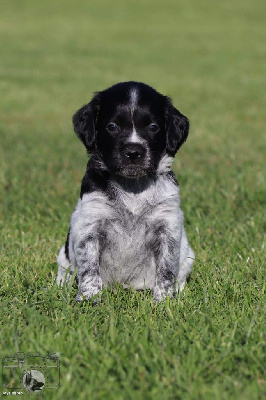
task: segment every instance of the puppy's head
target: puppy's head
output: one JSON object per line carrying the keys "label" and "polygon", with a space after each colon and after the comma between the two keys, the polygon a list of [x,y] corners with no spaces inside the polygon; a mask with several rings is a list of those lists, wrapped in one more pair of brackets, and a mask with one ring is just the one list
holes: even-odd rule
{"label": "puppy's head", "polygon": [[137,178],[143,176],[156,174],[160,161],[166,153],[172,158],[187,138],[189,129],[189,120],[174,107],[170,99],[162,95],[149,86],[138,82],[124,82],[115,85],[95,95],[90,103],[81,108],[73,117],[74,130],[85,146],[88,152],[97,153],[106,169],[115,174],[130,178]]}

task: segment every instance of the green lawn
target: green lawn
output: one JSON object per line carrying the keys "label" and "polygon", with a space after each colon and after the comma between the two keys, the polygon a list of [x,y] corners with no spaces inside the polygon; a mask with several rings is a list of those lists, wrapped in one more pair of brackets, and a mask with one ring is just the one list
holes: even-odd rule
{"label": "green lawn", "polygon": [[[0,232],[1,294],[0,359],[16,352],[60,352],[62,388],[44,394],[45,399],[124,399],[245,400],[262,399],[265,394],[265,314],[263,308],[264,283],[263,278],[263,212],[265,168],[265,73],[266,57],[265,0],[210,1],[138,0],[130,1],[10,0],[2,3],[0,17],[1,50],[0,69]],[[90,100],[93,92],[123,80],[139,80],[172,97],[177,108],[191,119],[190,137],[172,164],[181,186],[181,196],[187,233],[196,257],[192,276],[182,296],[154,306],[151,295],[117,288],[114,292],[104,291],[101,305],[94,307],[89,303],[76,304],[77,287],[58,289],[55,284],[57,252],[65,240],[70,216],[76,204],[87,158],[84,148],[72,132],[71,117],[78,108]]]}

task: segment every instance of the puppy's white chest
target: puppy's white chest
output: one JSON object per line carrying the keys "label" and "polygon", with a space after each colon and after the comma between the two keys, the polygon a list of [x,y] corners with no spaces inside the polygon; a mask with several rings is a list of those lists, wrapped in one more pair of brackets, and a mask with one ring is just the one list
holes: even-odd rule
{"label": "puppy's white chest", "polygon": [[156,271],[154,257],[152,249],[152,244],[150,241],[151,233],[148,227],[144,216],[140,217],[128,212],[124,214],[123,218],[118,218],[115,220],[106,221],[105,227],[104,238],[100,254],[100,274],[105,285],[117,282],[126,287],[131,286],[138,289],[145,287],[152,288],[154,284]]}
{"label": "puppy's white chest", "polygon": [[154,287],[156,272],[155,254],[158,225],[164,221],[175,229],[178,222],[179,202],[178,188],[169,180],[159,178],[155,183],[150,185],[147,189],[137,193],[127,192],[122,190],[118,190],[113,202],[104,194],[100,192],[96,192],[84,195],[72,217],[72,229],[73,235],[79,236],[81,231],[83,237],[99,237],[99,270],[103,283],[107,286],[111,283],[120,283],[124,286],[132,286],[137,289]]}

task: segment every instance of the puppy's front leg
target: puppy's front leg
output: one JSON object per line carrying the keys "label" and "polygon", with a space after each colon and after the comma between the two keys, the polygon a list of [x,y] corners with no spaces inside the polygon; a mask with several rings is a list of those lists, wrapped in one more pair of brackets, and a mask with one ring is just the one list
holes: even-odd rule
{"label": "puppy's front leg", "polygon": [[168,296],[172,297],[175,291],[177,275],[178,271],[180,250],[180,244],[178,239],[168,231],[164,230],[159,237],[159,241],[157,251],[157,255],[156,259],[157,265],[156,274],[155,285],[153,289],[153,294],[155,302],[163,300]]}
{"label": "puppy's front leg", "polygon": [[102,280],[99,274],[99,241],[97,237],[93,235],[89,235],[86,239],[79,242],[74,246],[75,254],[78,267],[77,277],[78,277],[79,288],[79,292],[76,298],[77,301],[81,301],[83,297],[88,300],[95,295],[101,291],[102,287]]}

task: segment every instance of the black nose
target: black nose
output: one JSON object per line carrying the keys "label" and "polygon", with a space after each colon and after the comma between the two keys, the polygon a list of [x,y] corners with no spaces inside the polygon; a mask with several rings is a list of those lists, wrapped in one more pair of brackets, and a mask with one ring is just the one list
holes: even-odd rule
{"label": "black nose", "polygon": [[126,145],[123,152],[126,157],[133,161],[139,159],[144,156],[145,152],[145,150],[141,144],[135,143],[130,143]]}

